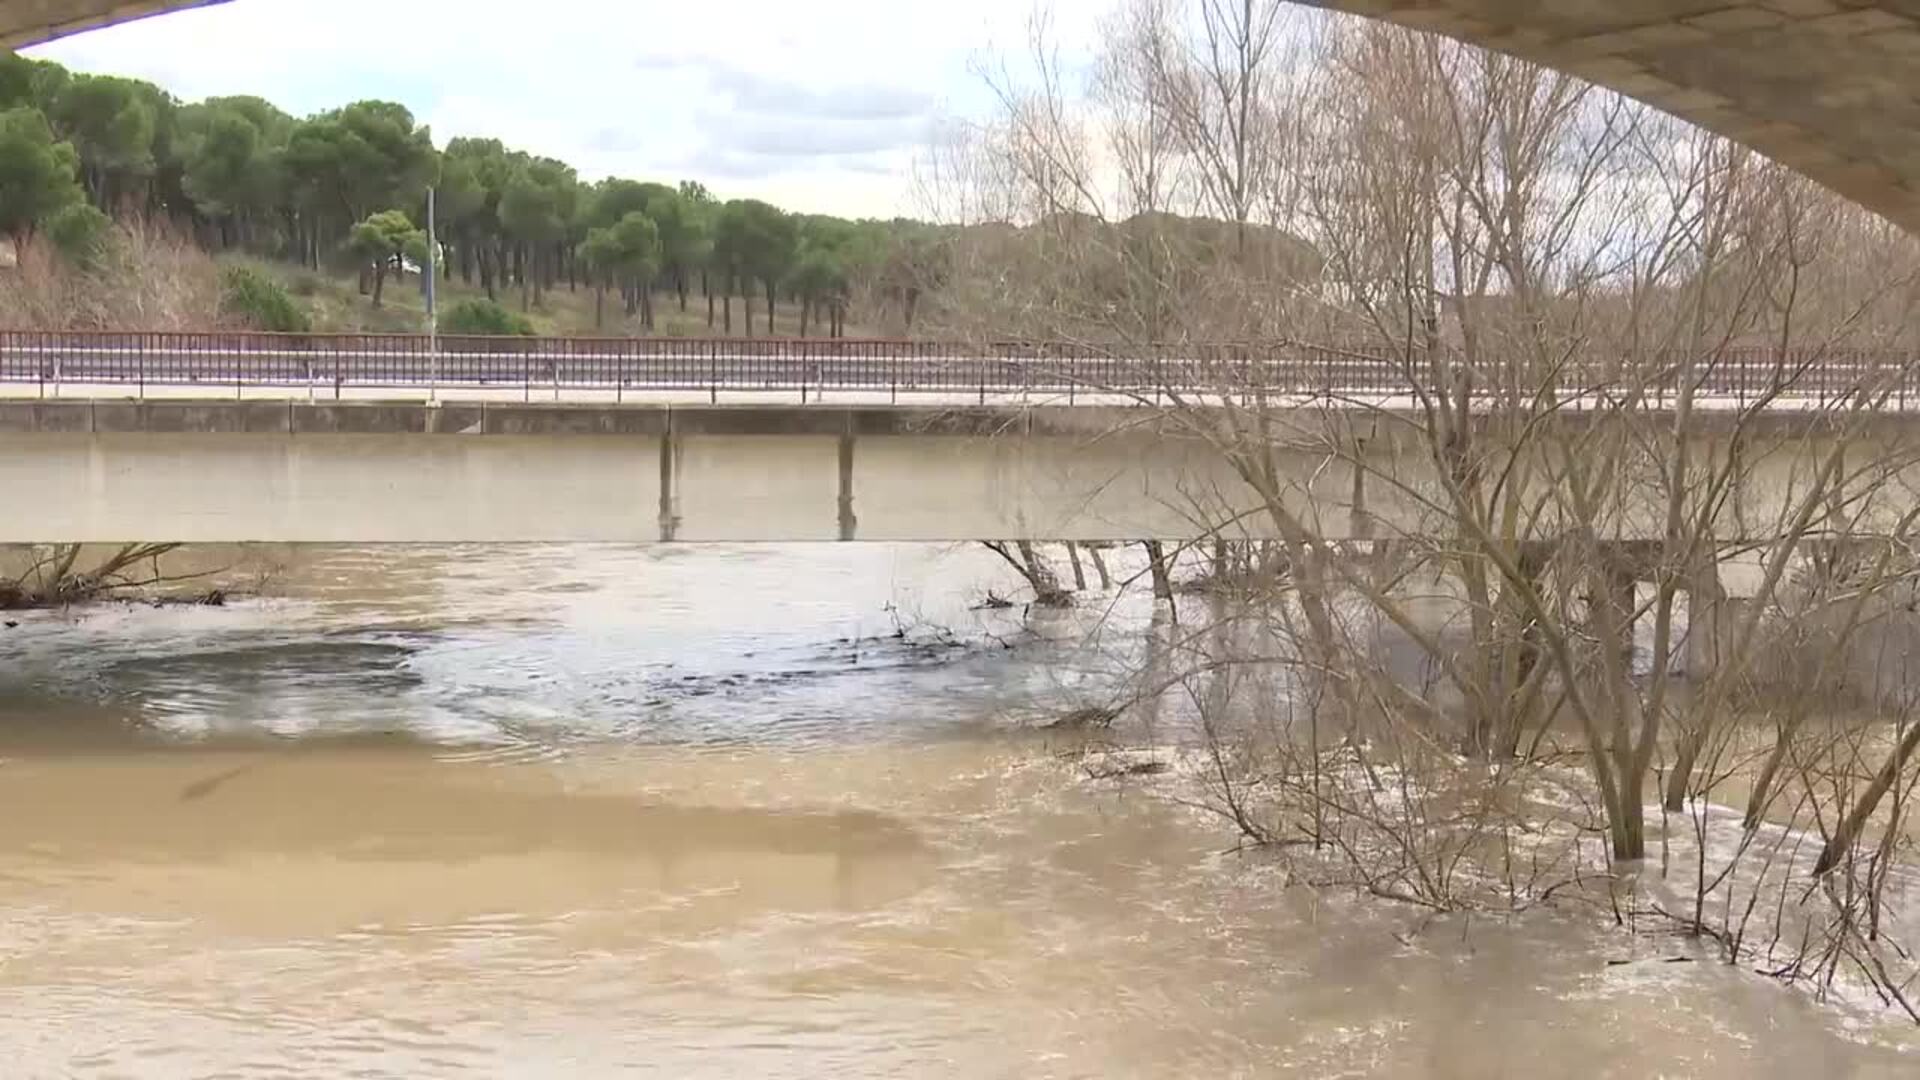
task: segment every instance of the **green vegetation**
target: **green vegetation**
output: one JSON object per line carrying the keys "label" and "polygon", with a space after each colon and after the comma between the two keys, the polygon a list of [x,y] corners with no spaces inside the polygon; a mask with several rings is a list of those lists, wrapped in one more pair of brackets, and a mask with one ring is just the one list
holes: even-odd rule
{"label": "green vegetation", "polygon": [[[796,214],[755,198],[720,199],[697,182],[664,183],[617,177],[585,182],[569,164],[515,150],[494,138],[456,138],[440,147],[404,105],[361,100],[302,119],[250,95],[181,102],[147,82],[83,74],[0,51],[0,234],[24,254],[11,278],[33,303],[0,301],[0,312],[49,324],[141,327],[283,320],[206,299],[226,294],[217,266],[242,264],[296,297],[315,330],[402,332],[425,329],[422,268],[436,265],[443,310],[474,298],[511,305],[541,334],[1042,335],[1050,313],[1066,302],[1097,317],[1084,331],[1097,337],[1113,312],[1142,312],[1119,336],[1133,340],[1191,333],[1192,294],[1148,310],[1142,297],[1191,286],[1210,304],[1245,309],[1248,297],[1213,285],[1221,265],[1314,263],[1311,248],[1276,228],[1144,211],[1119,221],[1062,211],[1044,200],[1003,214],[1021,221],[954,226]],[[1009,307],[996,300],[1049,266],[1079,267],[1072,294]],[[162,308],[134,301],[126,283],[183,271],[191,276]],[[84,311],[62,309],[60,274],[91,276]],[[426,192],[435,191],[437,251],[428,252]],[[109,247],[139,238],[103,278]]]}
{"label": "green vegetation", "polygon": [[363,266],[371,266],[374,276],[372,306],[381,307],[386,275],[412,252],[424,262],[426,240],[424,231],[416,229],[405,213],[394,209],[374,214],[354,226],[347,240],[348,249],[361,257]]}
{"label": "green vegetation", "polygon": [[94,266],[106,251],[111,223],[107,216],[89,203],[75,202],[62,207],[47,218],[44,231],[55,250],[72,263],[84,267]]}
{"label": "green vegetation", "polygon": [[0,232],[19,242],[67,207],[84,199],[76,178],[78,158],[71,143],[56,141],[44,115],[33,108],[17,107],[0,112]]}
{"label": "green vegetation", "polygon": [[[542,330],[663,333],[844,333],[853,301],[876,331],[911,332],[916,298],[933,271],[937,229],[920,223],[796,215],[755,199],[719,200],[699,184],[611,178],[588,184],[566,163],[517,151],[494,139],[459,138],[437,149],[429,131],[400,103],[365,101],[298,118],[257,97],[236,96],[186,103],[143,81],[70,72],[58,65],[0,52],[0,234],[22,248],[40,245],[78,265],[96,257],[112,219],[179,232],[222,262],[247,261],[246,286],[222,279],[222,315],[251,324],[296,322],[261,290],[275,277],[311,299],[315,325],[418,330],[424,311],[389,285],[427,265],[426,191],[436,188],[441,294],[455,305],[467,294],[498,302],[515,293],[520,312]],[[356,296],[337,303],[333,282],[354,280]],[[669,297],[675,314],[663,318],[655,295]],[[617,321],[606,309],[609,292],[620,298]],[[734,325],[733,298],[743,302],[743,320]]]}
{"label": "green vegetation", "polygon": [[495,302],[487,300],[467,300],[452,306],[440,319],[440,332],[457,335],[530,336],[535,334],[535,326],[524,316],[510,311]]}
{"label": "green vegetation", "polygon": [[595,327],[603,328],[605,294],[608,288],[618,286],[626,299],[629,316],[641,307],[643,325],[649,329],[654,326],[649,291],[645,286],[657,277],[660,269],[660,229],[642,210],[628,211],[612,226],[590,229],[580,252],[594,278],[596,293]]}
{"label": "green vegetation", "polygon": [[251,329],[275,332],[308,332],[311,328],[311,318],[278,282],[251,267],[236,265],[224,269],[221,276],[221,310],[223,315]]}

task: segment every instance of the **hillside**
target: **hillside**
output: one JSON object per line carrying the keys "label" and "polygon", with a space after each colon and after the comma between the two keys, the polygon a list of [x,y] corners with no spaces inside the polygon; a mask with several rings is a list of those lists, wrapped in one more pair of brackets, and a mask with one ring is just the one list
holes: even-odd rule
{"label": "hillside", "polygon": [[[311,318],[315,332],[424,332],[425,306],[419,275],[409,273],[387,281],[379,308],[361,292],[357,275],[350,271],[334,273],[306,269],[280,261],[225,254],[216,260],[223,266],[245,266],[280,283]],[[582,284],[570,289],[564,282],[524,310],[538,334],[556,336],[647,336],[698,337],[723,335],[721,300],[715,299],[713,327],[707,324],[707,304],[696,289],[690,293],[684,313],[672,291],[654,293],[655,328],[649,335],[638,316],[627,316],[617,293],[607,295],[603,325],[596,326],[594,290]],[[438,299],[441,312],[463,301],[487,299],[485,289],[456,277],[440,281]],[[801,331],[801,306],[783,298],[775,307],[773,336],[796,337]],[[521,296],[517,288],[497,291],[498,302],[509,311],[521,312]],[[735,336],[744,332],[742,300],[737,296],[732,299]],[[766,335],[765,308],[755,304],[753,336]],[[849,322],[847,336],[875,336],[868,328]],[[824,326],[811,319],[807,336],[824,336]]]}

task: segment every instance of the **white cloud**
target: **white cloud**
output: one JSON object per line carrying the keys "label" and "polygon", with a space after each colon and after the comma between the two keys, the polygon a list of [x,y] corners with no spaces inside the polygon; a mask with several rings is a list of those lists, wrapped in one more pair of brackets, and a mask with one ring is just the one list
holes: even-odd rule
{"label": "white cloud", "polygon": [[[857,215],[888,215],[913,209],[910,162],[933,122],[945,110],[969,111],[982,101],[972,62],[993,48],[1019,49],[1034,0],[807,0],[714,0],[701,4],[639,0],[237,0],[68,38],[33,51],[79,69],[147,78],[188,100],[218,94],[258,94],[300,114],[368,96],[401,101],[433,127],[437,140],[477,134],[571,162],[589,178],[613,174],[667,180],[697,178],[721,195],[762,197],[797,209]],[[1085,50],[1108,0],[1055,0],[1052,20],[1066,49]]]}

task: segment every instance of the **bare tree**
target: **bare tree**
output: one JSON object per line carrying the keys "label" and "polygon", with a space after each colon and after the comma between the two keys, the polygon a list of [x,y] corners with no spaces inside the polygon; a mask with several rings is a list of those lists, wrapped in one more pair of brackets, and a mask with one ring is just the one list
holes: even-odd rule
{"label": "bare tree", "polygon": [[[1284,32],[1262,4],[1126,7],[1088,100],[1075,100],[1056,73],[1035,100],[1009,94],[971,175],[1008,183],[998,204],[1029,209],[974,238],[996,258],[957,265],[951,326],[1056,339],[1139,363],[1125,384],[1098,387],[1156,410],[1161,430],[1212,449],[1240,481],[1236,492],[1185,492],[1197,540],[1270,544],[1274,558],[1249,561],[1251,586],[1167,634],[1143,694],[1182,693],[1199,723],[1213,805],[1252,842],[1304,848],[1309,874],[1433,908],[1579,894],[1619,910],[1658,909],[1747,957],[1760,900],[1817,880],[1828,902],[1810,964],[1844,958],[1893,1001],[1902,994],[1875,939],[1920,743],[1904,707],[1867,706],[1856,724],[1824,715],[1838,691],[1886,668],[1859,662],[1861,643],[1911,619],[1914,445],[1888,416],[1912,391],[1919,251],[1909,237],[1748,151],[1565,76],[1431,37],[1341,20]],[[1105,216],[1107,181],[1087,133],[1117,131],[1108,154],[1128,208],[1204,210],[1233,231],[1231,244],[1137,243]],[[1312,257],[1251,266],[1246,247],[1263,235],[1297,242]],[[1685,843],[1689,858],[1620,887],[1621,871]],[[1818,692],[1790,696],[1765,690],[1765,668],[1791,669]],[[1735,778],[1752,789],[1744,812],[1714,808]],[[1819,838],[1803,860],[1773,826]],[[1773,941],[1803,928],[1782,914],[1770,921]]]}
{"label": "bare tree", "polygon": [[0,610],[64,606],[98,598],[119,591],[138,589],[183,580],[162,572],[161,558],[182,546],[176,543],[122,544],[95,561],[81,562],[86,545],[68,543],[35,548],[27,565],[18,574],[0,577]]}

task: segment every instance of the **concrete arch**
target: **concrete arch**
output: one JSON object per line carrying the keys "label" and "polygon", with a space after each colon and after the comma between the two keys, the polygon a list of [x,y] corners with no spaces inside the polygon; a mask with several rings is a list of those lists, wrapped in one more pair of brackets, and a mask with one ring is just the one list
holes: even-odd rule
{"label": "concrete arch", "polygon": [[[1760,150],[1906,227],[1920,232],[1920,0],[1301,0],[1307,3],[1431,31],[1571,72]],[[111,23],[224,0],[0,0],[0,45],[23,46]]]}
{"label": "concrete arch", "polygon": [[1920,0],[1302,0],[1315,6],[1372,17],[1498,50],[1585,78],[1745,144],[1914,231],[1920,231]]}
{"label": "concrete arch", "polygon": [[224,0],[0,0],[0,48],[22,48],[93,29],[177,10],[228,1]]}

